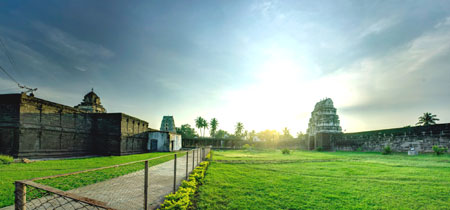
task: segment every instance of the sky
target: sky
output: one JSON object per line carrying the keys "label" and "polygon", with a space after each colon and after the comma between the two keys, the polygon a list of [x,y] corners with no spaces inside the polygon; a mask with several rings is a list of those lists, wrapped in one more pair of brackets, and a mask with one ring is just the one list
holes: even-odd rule
{"label": "sky", "polygon": [[[173,115],[177,126],[188,123],[194,127],[196,117],[201,116],[208,120],[214,117],[219,120],[219,128],[233,132],[236,122],[242,122],[246,130],[280,129],[287,127],[292,133],[305,132],[315,103],[327,97],[334,101],[343,131],[352,132],[416,125],[417,118],[425,112],[435,113],[442,123],[450,123],[450,4],[449,0],[419,1],[329,0],[303,1],[299,0],[267,1],[248,0],[242,1],[164,1],[107,1],[103,0],[33,1],[0,0],[0,36],[7,50],[0,46],[0,63],[19,83],[38,88],[36,97],[71,106],[79,104],[85,94],[94,88],[108,112],[123,112],[147,121],[152,128],[159,128],[163,115]],[[17,93],[21,91],[4,73],[0,71],[0,94]],[[13,61],[8,60],[7,52]]]}

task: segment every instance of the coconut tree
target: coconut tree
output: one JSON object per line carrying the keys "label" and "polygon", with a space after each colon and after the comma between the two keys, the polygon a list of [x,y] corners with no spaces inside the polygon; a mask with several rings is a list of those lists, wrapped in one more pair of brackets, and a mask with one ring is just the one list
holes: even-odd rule
{"label": "coconut tree", "polygon": [[238,122],[236,125],[235,130],[235,136],[239,138],[241,138],[243,134],[244,126],[242,122]]}
{"label": "coconut tree", "polygon": [[216,118],[212,118],[209,124],[210,124],[210,136],[214,138],[216,135],[217,128],[219,123],[218,122]]}
{"label": "coconut tree", "polygon": [[202,121],[203,133],[203,137],[204,137],[206,130],[209,126],[209,124],[204,118]]}
{"label": "coconut tree", "polygon": [[200,116],[196,118],[195,121],[196,126],[199,130],[200,132],[200,134],[203,138],[204,134],[203,136],[202,131],[201,129],[202,129],[204,125],[204,121],[207,121],[205,120],[201,117]]}
{"label": "coconut tree", "polygon": [[423,115],[418,118],[420,120],[415,124],[418,125],[426,126],[429,125],[433,125],[437,123],[434,121],[439,121],[439,119],[435,117],[437,116],[431,113],[427,112],[423,114]]}

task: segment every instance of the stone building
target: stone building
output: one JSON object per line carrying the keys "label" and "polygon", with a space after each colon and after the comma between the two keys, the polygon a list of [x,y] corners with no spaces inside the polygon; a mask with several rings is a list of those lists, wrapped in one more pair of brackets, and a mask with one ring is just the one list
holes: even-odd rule
{"label": "stone building", "polygon": [[[154,132],[166,132],[148,128],[148,122],[123,113],[107,113],[101,104],[100,99],[92,90],[84,98],[80,105],[72,107],[48,101],[24,94],[6,94],[0,95],[0,153],[20,157],[36,158],[47,157],[79,156],[88,155],[123,155],[150,152],[148,146]],[[172,151],[180,148],[175,146],[155,151]],[[171,138],[178,138],[169,136],[163,140],[165,144],[170,145]]]}
{"label": "stone building", "polygon": [[150,131],[149,134],[149,139],[148,149],[151,151],[170,151],[177,150],[181,149],[182,145],[182,140],[181,135],[176,133],[176,128],[173,116],[163,116],[163,117],[159,131]]}
{"label": "stone building", "polygon": [[308,133],[308,148],[311,149],[321,148],[325,150],[330,150],[332,140],[342,134],[342,130],[340,126],[339,116],[336,113],[337,110],[334,106],[333,102],[329,97],[318,102],[315,106],[308,124],[307,135]]}

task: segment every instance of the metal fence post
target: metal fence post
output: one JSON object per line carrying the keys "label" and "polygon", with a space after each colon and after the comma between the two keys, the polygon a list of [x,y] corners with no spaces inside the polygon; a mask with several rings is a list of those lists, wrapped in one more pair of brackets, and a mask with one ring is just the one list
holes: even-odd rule
{"label": "metal fence post", "polygon": [[26,185],[20,182],[15,181],[15,210],[26,210],[26,205],[25,207],[26,201]]}
{"label": "metal fence post", "polygon": [[148,168],[148,160],[146,160],[145,163],[145,167],[144,180],[145,178],[144,183],[144,210],[147,210],[148,208],[148,171],[149,173]]}
{"label": "metal fence post", "polygon": [[199,155],[200,157],[199,153],[199,149],[197,147],[197,167],[199,164]]}
{"label": "metal fence post", "polygon": [[176,178],[177,162],[177,154],[174,154],[174,174],[173,189],[173,193],[177,192],[176,191]]}
{"label": "metal fence post", "polygon": [[194,158],[195,160],[195,156],[194,153],[195,155],[195,150],[192,150],[192,157],[193,155],[192,160],[192,172],[194,170],[195,166],[195,161]]}
{"label": "metal fence post", "polygon": [[213,161],[213,151],[214,150],[210,149],[210,161]]}
{"label": "metal fence post", "polygon": [[186,155],[186,181],[188,178],[188,155],[189,157],[188,153],[189,153],[187,150]]}

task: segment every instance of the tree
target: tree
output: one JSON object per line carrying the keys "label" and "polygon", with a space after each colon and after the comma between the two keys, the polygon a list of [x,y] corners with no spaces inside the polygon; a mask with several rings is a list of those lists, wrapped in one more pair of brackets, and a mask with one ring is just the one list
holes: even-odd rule
{"label": "tree", "polygon": [[256,136],[256,134],[255,130],[251,130],[253,131],[249,132],[247,136],[248,140],[253,141]]}
{"label": "tree", "polygon": [[220,130],[217,131],[216,134],[215,138],[226,138],[231,135],[226,131],[220,129]]}
{"label": "tree", "polygon": [[433,125],[437,123],[434,121],[439,121],[439,119],[435,117],[437,116],[431,113],[426,112],[426,113],[425,112],[422,117],[421,115],[418,119],[420,120],[415,124],[418,125],[426,126],[429,125]]}
{"label": "tree", "polygon": [[302,131],[298,132],[297,133],[297,139],[299,139],[303,138],[303,137],[305,134],[304,135]]}
{"label": "tree", "polygon": [[209,127],[209,123],[204,119],[203,119],[202,124],[203,130],[204,128],[203,134],[203,138],[206,132],[206,129]]}
{"label": "tree", "polygon": [[248,135],[248,132],[249,131],[245,130],[242,135],[244,138],[244,139],[249,140],[247,139]]}
{"label": "tree", "polygon": [[[205,131],[205,130],[208,126],[208,125],[207,121],[203,118],[199,116],[195,121],[196,125],[196,126],[200,131],[201,136],[204,137]],[[203,133],[201,129],[203,128]]]}
{"label": "tree", "polygon": [[198,137],[198,135],[194,128],[193,128],[188,124],[184,124],[183,126],[182,124],[180,128],[176,128],[177,133],[181,135],[182,135],[183,140],[185,138],[193,138]]}
{"label": "tree", "polygon": [[272,141],[274,142],[279,140],[279,136],[280,136],[279,132],[275,130],[270,130],[269,129],[259,132],[256,134],[258,138],[264,141]]}
{"label": "tree", "polygon": [[237,138],[241,138],[243,134],[244,126],[242,122],[238,122],[236,125],[235,130],[235,135]]}
{"label": "tree", "polygon": [[283,134],[280,139],[285,140],[289,139],[293,139],[293,137],[290,133],[289,129],[286,127],[282,130]]}
{"label": "tree", "polygon": [[216,135],[217,128],[219,124],[216,118],[212,118],[210,122],[210,128],[211,126],[210,132],[210,136],[214,138]]}

